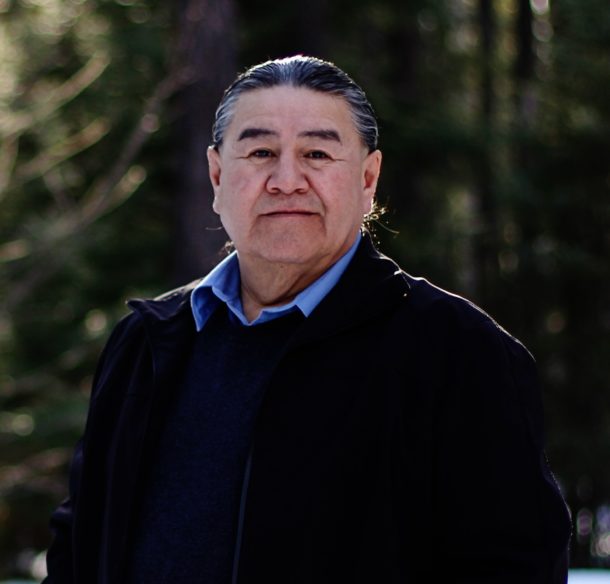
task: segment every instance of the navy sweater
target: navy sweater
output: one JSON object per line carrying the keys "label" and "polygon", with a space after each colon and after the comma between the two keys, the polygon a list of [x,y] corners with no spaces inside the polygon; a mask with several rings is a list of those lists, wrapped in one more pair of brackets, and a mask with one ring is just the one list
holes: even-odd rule
{"label": "navy sweater", "polygon": [[184,378],[167,413],[167,419],[147,478],[135,523],[127,568],[126,584],[175,583],[229,583],[232,568],[241,490],[254,424],[268,378],[289,336],[303,317],[296,313],[253,327],[245,327],[229,315],[225,306],[221,304],[196,338]]}

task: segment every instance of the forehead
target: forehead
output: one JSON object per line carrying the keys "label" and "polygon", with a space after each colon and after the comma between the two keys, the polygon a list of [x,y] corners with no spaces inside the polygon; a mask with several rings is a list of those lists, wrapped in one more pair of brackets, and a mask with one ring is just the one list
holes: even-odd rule
{"label": "forehead", "polygon": [[242,94],[237,100],[231,121],[227,129],[227,139],[235,138],[247,127],[270,129],[281,136],[311,130],[327,129],[336,131],[341,138],[342,142],[359,141],[359,137],[354,124],[349,106],[343,98],[329,94],[304,88],[285,86],[278,86],[270,88],[256,89]]}

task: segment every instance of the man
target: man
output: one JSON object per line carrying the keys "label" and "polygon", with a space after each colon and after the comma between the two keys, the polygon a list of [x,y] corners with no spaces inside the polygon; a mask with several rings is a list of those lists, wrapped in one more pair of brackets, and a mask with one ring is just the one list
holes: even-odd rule
{"label": "man", "polygon": [[49,584],[180,583],[416,583],[437,581],[496,584],[558,583],[566,580],[566,551],[570,528],[566,508],[543,455],[541,405],[533,360],[524,347],[472,304],[409,275],[377,251],[361,225],[372,209],[381,162],[374,114],[362,90],[343,72],[328,62],[301,56],[264,63],[245,72],[228,88],[218,109],[208,159],[215,209],[237,250],[202,280],[151,301],[131,301],[132,313],[116,327],[102,356],[95,379],[86,431],[74,458],[70,496],[51,520],[56,538],[48,554]]}

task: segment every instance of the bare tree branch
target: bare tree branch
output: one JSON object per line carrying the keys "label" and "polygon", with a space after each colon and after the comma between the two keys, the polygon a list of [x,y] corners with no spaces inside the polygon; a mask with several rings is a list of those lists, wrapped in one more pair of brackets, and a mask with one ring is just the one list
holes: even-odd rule
{"label": "bare tree branch", "polygon": [[[5,300],[5,309],[9,311],[24,302],[37,288],[51,277],[65,262],[70,253],[78,235],[94,222],[126,201],[133,194],[146,178],[146,173],[143,168],[134,165],[134,161],[156,128],[159,115],[164,104],[176,91],[192,81],[192,76],[180,68],[169,73],[155,88],[152,94],[146,102],[135,127],[126,141],[110,170],[97,180],[83,198],[75,207],[55,218],[49,219],[46,229],[35,244],[23,246],[24,254],[15,259],[20,260],[27,256],[38,256],[36,266],[30,269],[21,280],[14,282]],[[10,246],[14,242],[9,242],[2,247]],[[12,259],[9,254],[6,261]]]}
{"label": "bare tree branch", "polygon": [[48,172],[53,168],[99,142],[109,131],[109,127],[106,121],[97,119],[79,132],[66,138],[40,154],[30,161],[19,166],[11,183],[5,192],[9,192],[21,186],[26,182],[34,179]]}
{"label": "bare tree branch", "polygon": [[[5,301],[5,308],[10,311],[27,300],[36,289],[55,274],[73,252],[77,243],[83,245],[87,242],[79,237],[93,223],[128,200],[146,178],[146,171],[134,163],[142,148],[157,128],[159,116],[167,100],[178,91],[205,78],[206,67],[194,69],[184,57],[185,51],[195,43],[201,18],[201,3],[189,2],[190,13],[182,24],[175,45],[169,52],[169,72],[157,85],[146,101],[134,128],[124,144],[110,169],[95,181],[89,190],[77,204],[45,222],[44,233],[37,233],[36,242],[21,240],[5,244],[3,248],[13,251],[13,244],[20,243],[16,247],[21,253],[5,253],[4,261],[18,261],[29,258],[36,259],[21,279],[13,283]],[[98,78],[108,65],[106,56],[99,55],[93,57],[85,68],[55,91],[46,103],[27,119],[7,129],[15,135],[26,129],[35,120],[41,119],[51,114]],[[17,171],[20,177],[46,172],[78,151],[76,146],[85,130],[57,148],[57,152],[47,152],[28,164],[25,169]],[[102,128],[94,128],[91,133],[102,132]],[[50,164],[55,154],[55,165]],[[0,119],[0,134],[3,128]]]}
{"label": "bare tree branch", "polygon": [[[17,169],[16,161],[18,153],[19,138],[25,132],[40,124],[64,105],[73,99],[100,77],[110,63],[109,57],[96,52],[91,58],[75,75],[51,92],[46,99],[36,106],[32,111],[25,113],[0,113],[0,137],[2,141],[0,148],[0,202],[13,187],[21,185],[24,181],[23,175],[29,173],[34,161],[27,164]],[[18,172],[20,176],[17,180],[17,185],[13,184],[13,172]],[[39,162],[47,154],[43,153],[35,160]]]}
{"label": "bare tree branch", "polygon": [[0,136],[5,140],[15,137],[39,124],[67,103],[76,97],[100,77],[110,63],[109,57],[101,53],[96,53],[89,60],[77,73],[61,85],[49,93],[45,100],[40,102],[32,111],[20,114],[15,113],[0,115]]}

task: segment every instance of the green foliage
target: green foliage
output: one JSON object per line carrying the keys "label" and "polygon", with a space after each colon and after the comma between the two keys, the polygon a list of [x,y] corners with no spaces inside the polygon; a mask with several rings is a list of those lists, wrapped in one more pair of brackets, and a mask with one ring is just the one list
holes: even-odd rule
{"label": "green foliage", "polygon": [[115,166],[154,89],[164,75],[169,18],[163,7],[153,8],[143,3],[94,2],[75,0],[0,2],[0,58],[3,64],[0,85],[0,273],[0,497],[0,578],[24,571],[19,559],[30,550],[42,550],[49,544],[48,514],[66,494],[69,455],[83,428],[90,383],[98,355],[108,330],[124,312],[125,297],[161,289],[168,281],[170,229],[166,220],[171,203],[165,185],[168,177],[167,132],[151,114],[146,146],[120,170]]}

